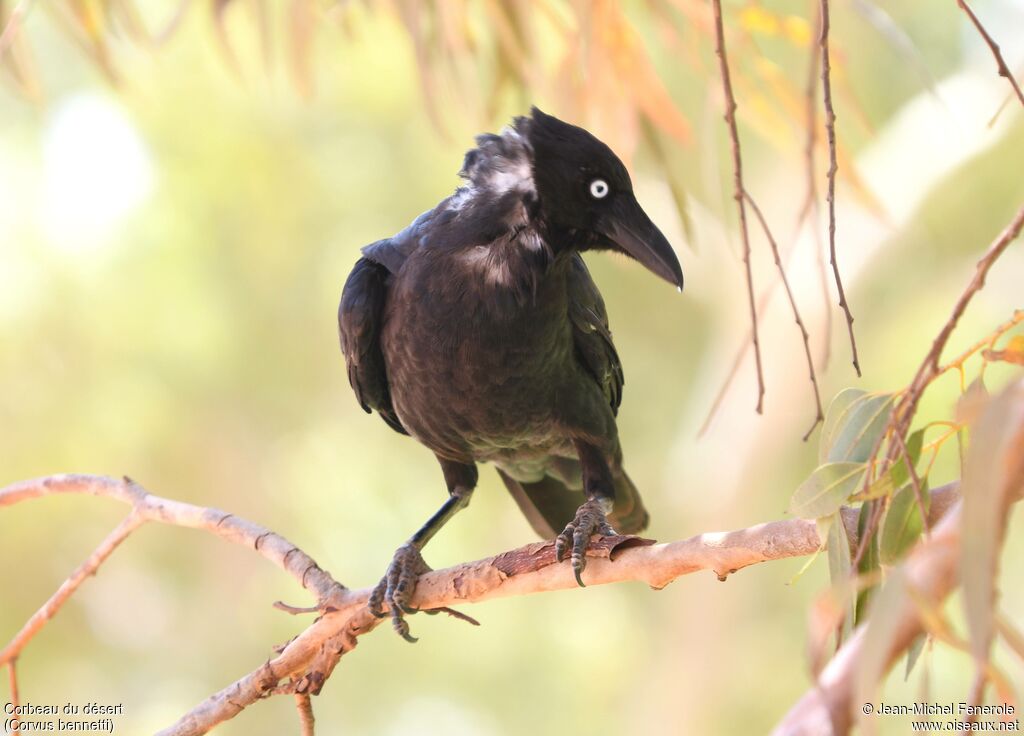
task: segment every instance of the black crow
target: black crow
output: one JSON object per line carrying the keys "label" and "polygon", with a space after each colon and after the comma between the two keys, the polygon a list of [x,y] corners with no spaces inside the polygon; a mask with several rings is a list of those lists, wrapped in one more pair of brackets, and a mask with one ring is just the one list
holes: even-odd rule
{"label": "black crow", "polygon": [[571,564],[580,586],[591,534],[636,533],[649,520],[638,491],[624,471],[615,418],[622,394],[623,372],[610,333],[604,302],[579,253],[589,250],[622,251],[681,290],[684,276],[670,244],[637,203],[626,168],[609,147],[586,131],[533,108],[531,117],[519,117],[500,134],[480,135],[459,173],[467,182],[397,235],[366,246],[346,282],[339,307],[339,331],[349,379],[362,408],[376,411],[396,431],[413,436],[436,454],[450,495],[437,512],[397,552],[370,600],[371,611],[383,617],[386,603],[397,631],[413,642],[404,618],[418,576],[428,569],[420,550],[453,515],[467,505],[478,478],[477,462],[492,462],[523,513],[541,537],[556,537],[558,561],[571,549]]}

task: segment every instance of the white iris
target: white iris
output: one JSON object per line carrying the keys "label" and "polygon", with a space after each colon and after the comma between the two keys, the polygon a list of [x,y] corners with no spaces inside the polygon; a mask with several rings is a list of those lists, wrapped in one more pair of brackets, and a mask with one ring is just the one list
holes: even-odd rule
{"label": "white iris", "polygon": [[590,192],[593,197],[597,199],[605,198],[609,192],[609,187],[606,181],[602,179],[594,179],[590,185]]}

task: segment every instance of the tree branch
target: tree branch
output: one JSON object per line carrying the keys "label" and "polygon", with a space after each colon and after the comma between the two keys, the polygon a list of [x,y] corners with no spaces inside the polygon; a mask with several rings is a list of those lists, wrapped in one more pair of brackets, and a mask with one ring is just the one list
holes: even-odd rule
{"label": "tree branch", "polygon": [[[18,683],[16,667],[17,663],[16,656],[7,662],[9,688],[10,694],[10,702],[16,713],[20,703]],[[14,728],[11,733],[15,736],[20,736],[20,722],[16,722]]]}
{"label": "tree branch", "polygon": [[1007,79],[1019,101],[1024,105],[1024,93],[1006,63],[997,44],[988,32],[965,0],[957,0],[957,4],[967,15],[989,48],[996,62],[999,75]]}
{"label": "tree branch", "polygon": [[[132,481],[95,476],[65,475],[22,482],[0,490],[0,507],[56,493],[85,493],[113,498],[132,504],[132,511],[0,653],[0,664],[7,664],[13,677],[13,662],[23,648],[83,582],[135,528],[150,520],[181,526],[203,529],[235,543],[244,544],[281,567],[317,596],[321,617],[277,651],[276,655],[251,673],[205,700],[159,736],[191,736],[204,733],[269,694],[296,694],[303,732],[313,733],[309,696],[318,694],[342,656],[356,646],[358,637],[373,630],[380,622],[365,606],[372,589],[347,590],[318,567],[310,557],[279,535],[231,514],[154,496]],[[813,554],[823,546],[814,520],[788,519],[730,532],[702,534],[683,541],[656,544],[650,540],[623,536],[595,539],[588,551],[587,585],[596,585],[634,580],[659,589],[681,576],[707,569],[723,580],[740,569],[763,562]],[[488,558],[426,573],[419,579],[411,605],[428,613],[439,613],[450,606],[547,591],[578,588],[570,565],[555,563],[553,541],[535,543]],[[933,520],[941,517],[958,496],[955,484],[933,491],[929,514]],[[846,508],[841,513],[852,546],[857,540],[857,510]]]}
{"label": "tree branch", "polygon": [[758,326],[757,311],[754,292],[750,245],[744,197],[745,188],[743,182],[741,149],[735,115],[737,106],[732,87],[725,43],[721,4],[721,0],[712,0],[715,25],[715,48],[719,63],[725,100],[725,112],[724,117],[729,130],[734,170],[734,198],[737,204],[743,248],[743,260],[745,265],[748,299],[751,321],[752,343],[754,348],[758,385],[758,398],[756,410],[759,414],[763,412],[763,398],[765,392]]}
{"label": "tree branch", "polygon": [[745,196],[762,228],[771,248],[772,254],[789,302],[793,316],[802,338],[816,409],[816,414],[813,422],[802,438],[805,442],[817,426],[824,420],[824,416],[817,378],[809,342],[809,334],[804,324],[782,262],[778,246],[759,207],[748,192],[744,192]]}
{"label": "tree branch", "polygon": [[[814,685],[788,713],[773,732],[774,736],[817,736],[821,734],[848,734],[863,704],[869,703],[894,662],[922,632],[936,632],[935,621],[940,604],[963,582],[976,572],[970,548],[965,549],[961,539],[983,533],[1002,533],[986,524],[978,525],[977,511],[971,512],[971,504],[994,504],[995,513],[1004,525],[1012,504],[1021,500],[1024,488],[1024,405],[1020,400],[1024,380],[1004,391],[999,401],[1013,402],[1005,414],[1002,405],[988,411],[975,425],[978,435],[965,462],[964,495],[902,562],[888,573],[886,583],[875,599],[871,615],[821,672]],[[978,670],[968,701],[979,702],[983,686],[993,674],[989,660],[965,643],[963,650],[972,655]],[[1006,433],[998,452],[982,441],[986,426]],[[996,481],[970,471],[995,465]],[[990,601],[991,611],[993,630],[996,626],[994,602]],[[935,514],[930,514],[929,526],[935,525]],[[985,652],[992,641],[986,637]]]}
{"label": "tree branch", "polygon": [[819,45],[821,49],[821,74],[826,130],[829,152],[829,167],[827,175],[827,190],[826,199],[828,204],[830,260],[839,297],[839,304],[843,308],[847,324],[852,354],[852,362],[858,376],[861,372],[853,326],[854,319],[848,305],[838,266],[836,254],[835,182],[838,170],[835,128],[836,117],[832,101],[831,88],[831,65],[829,48],[830,12],[828,0],[820,0],[820,26]]}
{"label": "tree branch", "polygon": [[226,512],[159,497],[149,493],[128,478],[121,479],[84,475],[60,475],[25,481],[0,489],[0,508],[26,500],[62,493],[78,493],[110,498],[129,504],[132,508],[127,517],[105,538],[84,563],[71,574],[49,600],[41,606],[23,627],[0,652],[0,665],[11,662],[48,621],[56,615],[66,601],[88,577],[92,575],[126,537],[145,522],[151,521],[207,531],[227,541],[249,547],[294,577],[302,587],[315,594],[319,606],[332,605],[345,598],[347,590],[297,547],[279,535],[261,526]]}
{"label": "tree branch", "polygon": [[[958,578],[959,546],[961,523],[961,507],[959,503],[933,531],[930,538],[922,542],[900,569],[907,586],[896,607],[887,608],[886,626],[894,626],[896,631],[886,655],[886,670],[922,630],[918,606],[910,589],[935,605],[944,600],[954,588]],[[773,731],[773,736],[816,736],[847,733],[853,724],[857,674],[864,656],[867,631],[872,624],[870,620],[858,628],[820,674],[815,685],[792,708]]]}
{"label": "tree branch", "polygon": [[311,698],[308,693],[297,693],[295,696],[297,709],[300,723],[300,732],[301,736],[315,736],[315,719],[312,706]]}
{"label": "tree branch", "polygon": [[[878,456],[886,437],[900,436],[900,441],[905,437],[915,416],[918,405],[926,389],[943,371],[939,364],[944,350],[951,335],[972,299],[984,286],[988,274],[995,263],[1024,228],[1024,205],[1022,205],[1012,220],[992,243],[977,263],[974,275],[956,302],[950,316],[936,337],[902,398],[893,409],[887,428],[879,437],[872,449],[869,457],[873,459]],[[874,463],[876,477],[887,471],[900,454],[900,442],[894,440],[888,449],[884,463]],[[865,542],[875,533],[881,518],[881,504],[873,500],[874,505],[864,537]],[[856,574],[856,569],[866,550],[866,543],[862,543],[858,547],[852,563],[851,574]],[[865,473],[863,490],[867,491],[872,479],[872,473]]]}
{"label": "tree branch", "polygon": [[[644,581],[658,590],[682,575],[710,569],[722,580],[742,568],[767,561],[815,554],[823,545],[814,520],[792,519],[772,522],[732,532],[703,534],[681,541],[654,545],[634,537],[615,537],[593,542],[585,575],[587,586],[627,581]],[[364,605],[372,589],[353,591],[345,608],[329,610],[271,660],[202,703],[157,736],[193,736],[203,733],[269,694],[294,690],[317,694],[340,658],[356,646],[358,637],[374,629],[383,619],[375,619]],[[553,541],[532,544],[489,558],[427,573],[419,580],[410,605],[425,611],[450,606],[554,590],[578,589],[570,565],[555,564]],[[958,497],[955,483],[933,491],[929,514],[932,521],[939,519]],[[857,541],[857,510],[844,508],[841,515],[852,545]],[[277,684],[290,677],[291,682],[281,688]]]}

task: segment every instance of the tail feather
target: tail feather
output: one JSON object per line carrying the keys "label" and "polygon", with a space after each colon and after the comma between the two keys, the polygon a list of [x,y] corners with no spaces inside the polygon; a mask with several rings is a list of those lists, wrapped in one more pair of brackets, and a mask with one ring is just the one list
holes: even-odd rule
{"label": "tail feather", "polygon": [[[551,538],[559,534],[574,517],[577,509],[586,500],[581,488],[574,489],[558,478],[547,476],[538,481],[528,482],[516,480],[499,468],[498,472],[510,493],[536,533],[543,538]],[[615,506],[608,520],[618,533],[633,534],[642,531],[648,524],[649,516],[644,506],[638,490],[624,470],[615,474]]]}

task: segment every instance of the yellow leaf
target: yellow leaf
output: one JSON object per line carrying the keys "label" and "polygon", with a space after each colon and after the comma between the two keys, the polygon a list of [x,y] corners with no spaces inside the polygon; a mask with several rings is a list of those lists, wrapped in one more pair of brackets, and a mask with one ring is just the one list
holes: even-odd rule
{"label": "yellow leaf", "polygon": [[656,127],[685,144],[689,143],[691,134],[689,121],[678,108],[644,50],[642,42],[635,30],[615,4],[599,4],[594,16],[595,36],[599,44],[605,48],[616,75],[624,90],[633,97],[635,103]]}
{"label": "yellow leaf", "polygon": [[1013,362],[1024,364],[1024,334],[1020,334],[1014,336],[1008,343],[1004,352],[1009,356],[1011,355],[1015,358]]}
{"label": "yellow leaf", "polygon": [[769,36],[773,36],[779,33],[781,24],[776,16],[759,6],[750,6],[741,11],[740,16],[740,24],[743,29],[751,33]]}
{"label": "yellow leaf", "polygon": [[812,38],[812,34],[810,26],[804,18],[797,16],[786,16],[782,22],[783,34],[790,42],[799,47],[804,48],[810,45]]}
{"label": "yellow leaf", "polygon": [[985,350],[982,354],[983,358],[988,361],[1000,361],[1020,365],[1024,365],[1024,335],[1015,335],[1007,344],[1005,350]]}

